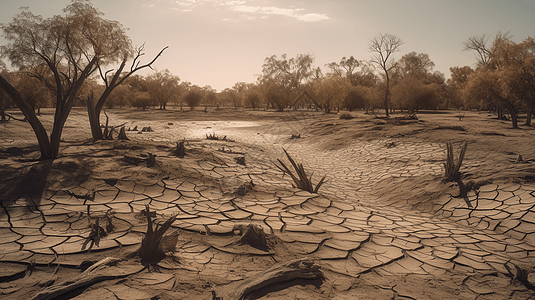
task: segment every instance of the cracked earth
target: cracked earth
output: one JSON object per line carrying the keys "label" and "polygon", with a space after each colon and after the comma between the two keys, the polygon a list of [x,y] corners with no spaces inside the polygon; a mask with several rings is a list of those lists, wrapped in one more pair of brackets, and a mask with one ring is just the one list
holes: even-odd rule
{"label": "cracked earth", "polygon": [[[464,120],[458,120],[454,112],[419,115],[420,120],[403,124],[374,119],[359,112],[353,120],[345,120],[315,112],[242,112],[119,111],[108,112],[112,122],[132,128],[151,126],[152,132],[126,131],[130,141],[88,141],[89,131],[84,110],[75,110],[67,123],[60,158],[53,161],[33,161],[38,155],[29,125],[16,121],[0,123],[0,294],[7,299],[28,299],[47,288],[77,275],[89,265],[105,257],[125,258],[138,247],[147,229],[147,222],[142,212],[147,204],[156,215],[154,222],[160,225],[171,216],[177,216],[170,229],[178,235],[176,245],[155,268],[146,268],[134,259],[121,262],[137,269],[128,276],[103,281],[61,297],[73,299],[216,299],[243,280],[281,263],[304,257],[312,259],[319,265],[324,278],[318,281],[296,280],[261,289],[249,297],[256,299],[528,299],[535,297],[530,282],[535,260],[535,192],[532,143],[534,132],[531,128],[516,130],[485,113],[468,112]],[[468,151],[461,171],[474,188],[468,193],[469,209],[455,184],[442,183],[445,142],[453,141],[457,154],[462,141],[468,141]],[[290,177],[273,165],[277,158],[285,160],[283,148],[297,161],[303,163],[315,184],[325,175],[327,180],[316,195],[294,188]],[[268,236],[269,251],[232,243],[236,238],[235,225],[258,224]],[[148,153],[156,154],[156,166],[127,163],[125,155],[142,157]],[[108,234],[96,240],[88,240],[95,222],[113,225]],[[174,144],[185,139],[186,157],[180,158],[171,155]],[[255,186],[243,195],[236,194],[237,187],[252,181]],[[205,140],[207,132],[228,137],[225,141]],[[51,123],[51,114],[45,112],[41,119]],[[236,158],[245,156],[245,165],[236,163]],[[523,156],[523,162],[515,162],[519,153]],[[301,138],[289,139],[293,134],[300,134]],[[518,274],[527,273],[525,280]]]}

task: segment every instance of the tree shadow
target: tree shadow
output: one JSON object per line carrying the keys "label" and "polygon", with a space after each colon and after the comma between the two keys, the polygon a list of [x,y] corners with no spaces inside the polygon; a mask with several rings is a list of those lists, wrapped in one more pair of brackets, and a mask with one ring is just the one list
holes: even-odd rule
{"label": "tree shadow", "polygon": [[31,167],[24,166],[17,168],[7,164],[0,165],[0,169],[2,169],[2,176],[7,176],[0,183],[0,203],[5,207],[13,205],[17,200],[22,199],[24,204],[29,207],[35,207],[40,204],[46,184],[48,176],[51,170],[53,164],[53,160],[36,161]]}

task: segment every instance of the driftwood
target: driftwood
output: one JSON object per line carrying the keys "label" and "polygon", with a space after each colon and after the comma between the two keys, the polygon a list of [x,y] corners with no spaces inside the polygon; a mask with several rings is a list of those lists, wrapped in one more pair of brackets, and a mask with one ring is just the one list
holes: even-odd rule
{"label": "driftwood", "polygon": [[252,275],[247,278],[237,286],[232,286],[232,289],[224,296],[220,298],[223,300],[239,300],[244,298],[247,294],[271,285],[296,279],[307,279],[311,280],[318,279],[322,279],[323,275],[320,270],[320,266],[314,263],[314,261],[310,259],[297,259],[281,265],[275,266],[267,270]]}
{"label": "driftwood", "polygon": [[89,285],[105,280],[115,279],[125,277],[140,272],[144,267],[140,265],[128,265],[116,266],[120,259],[108,257],[94,264],[72,280],[68,280],[56,285],[51,286],[40,292],[31,299],[34,300],[39,300],[52,299],[64,294]]}

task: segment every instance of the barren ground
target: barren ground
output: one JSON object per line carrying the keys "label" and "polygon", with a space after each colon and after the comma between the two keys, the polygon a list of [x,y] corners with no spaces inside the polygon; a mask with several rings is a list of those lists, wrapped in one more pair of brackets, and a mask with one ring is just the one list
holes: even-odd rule
{"label": "barren ground", "polygon": [[[223,297],[248,277],[255,276],[280,263],[306,257],[314,260],[322,271],[323,280],[298,279],[264,288],[249,297],[257,299],[529,299],[534,293],[518,280],[510,280],[508,267],[516,274],[515,265],[531,272],[535,263],[535,199],[534,194],[535,156],[533,127],[512,128],[510,122],[499,121],[493,113],[467,111],[461,121],[455,111],[421,112],[416,120],[378,119],[360,112],[352,112],[353,119],[340,119],[338,115],[311,111],[276,112],[228,109],[201,111],[113,109],[107,111],[112,126],[125,123],[128,129],[151,127],[151,132],[126,131],[130,141],[92,141],[85,109],[75,107],[65,126],[59,158],[53,161],[37,161],[39,154],[35,137],[28,123],[13,120],[0,123],[0,236],[0,294],[7,299],[29,299],[48,286],[53,286],[80,274],[84,266],[106,257],[126,258],[115,269],[135,269],[132,275],[102,281],[61,296],[65,299],[212,299]],[[146,220],[139,213],[149,203],[158,223],[173,215],[178,216],[170,231],[178,232],[176,246],[157,267],[143,268],[138,258],[127,258],[137,247],[146,229]],[[453,142],[456,156],[463,141],[469,142],[462,170],[464,182],[475,184],[468,197],[474,208],[468,209],[456,186],[441,181],[446,142]],[[313,183],[325,175],[327,180],[317,195],[304,193],[292,187],[291,179],[272,164],[278,159],[284,160],[283,147],[312,174]],[[268,235],[269,252],[231,243],[237,238],[232,226],[239,223],[259,223]],[[107,210],[116,228],[89,251],[80,249],[96,217],[102,221]],[[149,153],[157,155],[155,167],[125,163],[125,155],[141,157]],[[186,141],[186,158],[171,155],[177,141]],[[251,179],[256,186],[244,196],[234,194],[237,188]],[[44,109],[40,118],[48,129],[52,123],[53,109]],[[227,140],[207,140],[204,135],[213,133]],[[245,156],[246,166],[236,164],[235,157]]]}

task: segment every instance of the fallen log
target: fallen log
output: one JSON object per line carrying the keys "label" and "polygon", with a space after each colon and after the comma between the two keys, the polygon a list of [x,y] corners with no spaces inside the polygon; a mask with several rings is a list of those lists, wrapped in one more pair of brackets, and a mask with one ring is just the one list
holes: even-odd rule
{"label": "fallen log", "polygon": [[231,291],[221,298],[223,300],[239,300],[244,298],[247,294],[271,285],[296,279],[307,279],[311,280],[318,279],[323,279],[323,275],[320,270],[320,266],[315,263],[312,259],[299,259],[288,262],[281,265],[275,266],[267,270],[251,275],[238,285],[231,287]]}
{"label": "fallen log", "polygon": [[43,300],[52,299],[64,294],[89,285],[105,280],[115,279],[125,277],[139,272],[145,268],[144,266],[138,264],[134,265],[117,265],[120,259],[109,257],[107,257],[94,264],[72,280],[65,281],[57,285],[53,285],[40,292],[31,299],[34,300]]}

